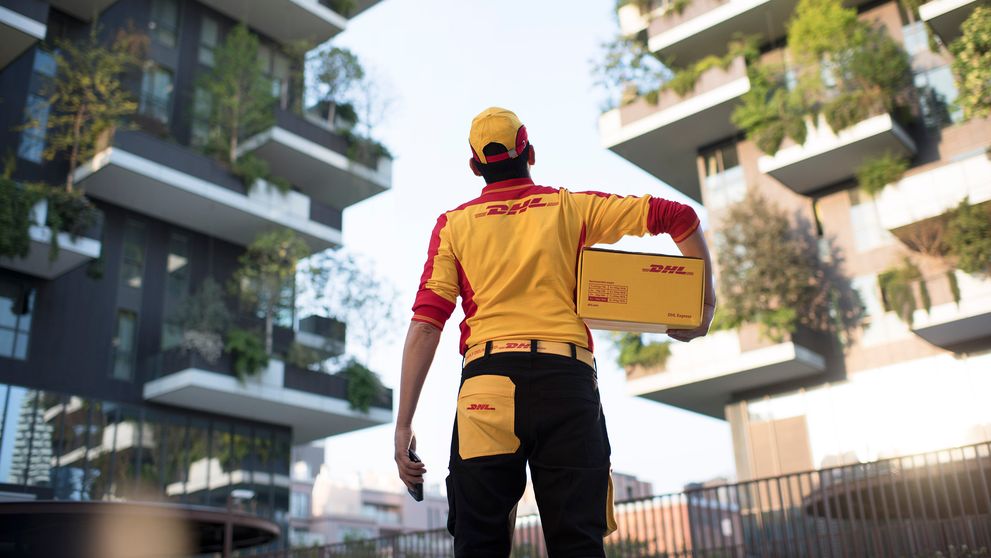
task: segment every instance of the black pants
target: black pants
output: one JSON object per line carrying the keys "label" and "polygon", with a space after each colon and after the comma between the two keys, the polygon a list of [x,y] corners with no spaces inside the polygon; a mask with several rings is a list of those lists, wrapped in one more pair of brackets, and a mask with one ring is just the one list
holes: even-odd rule
{"label": "black pants", "polygon": [[526,487],[525,465],[528,461],[549,558],[604,557],[603,537],[616,528],[612,512],[612,490],[610,474],[610,449],[594,369],[575,359],[538,353],[500,353],[478,359],[467,366],[462,373],[447,482],[449,505],[448,529],[455,537],[455,557],[509,557],[517,505]]}

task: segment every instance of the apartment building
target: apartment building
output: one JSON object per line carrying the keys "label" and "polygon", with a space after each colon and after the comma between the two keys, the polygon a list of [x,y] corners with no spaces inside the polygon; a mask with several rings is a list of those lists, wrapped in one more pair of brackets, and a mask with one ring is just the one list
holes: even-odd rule
{"label": "apartment building", "polygon": [[[210,278],[223,289],[229,282],[246,247],[263,232],[287,229],[307,243],[308,255],[342,245],[342,210],[391,187],[391,157],[382,154],[354,157],[354,137],[307,110],[294,75],[304,66],[299,44],[320,45],[344,30],[349,18],[372,6],[375,1],[293,0],[1,0],[0,9],[0,151],[12,155],[12,183],[64,183],[69,169],[64,159],[46,160],[51,85],[58,68],[53,50],[57,39],[84,42],[95,24],[102,38],[126,29],[147,40],[139,69],[121,78],[139,108],[126,122],[98,140],[94,155],[78,162],[73,183],[97,209],[101,218],[81,231],[51,233],[52,202],[44,198],[29,209],[25,254],[0,257],[0,500],[131,501],[224,507],[235,489],[251,495],[253,512],[289,531],[291,446],[391,421],[391,392],[387,390],[364,412],[349,405],[346,378],[293,364],[286,356],[298,344],[328,357],[343,353],[344,325],[323,316],[297,316],[292,310],[276,315],[268,363],[257,374],[241,379],[229,352],[208,356],[181,343],[188,328],[174,312]],[[248,185],[223,161],[206,153],[202,145],[208,126],[200,80],[215,70],[214,53],[239,22],[259,41],[258,60],[273,96],[269,127],[242,138],[237,156],[249,154],[267,164],[270,180],[290,185],[283,193],[263,179]],[[261,318],[229,301],[235,324],[244,329],[261,329]]]}
{"label": "apartment building", "polygon": [[[872,113],[836,131],[820,117],[806,116],[804,142],[785,138],[775,153],[764,153],[730,117],[755,84],[754,64],[782,63],[794,81],[787,29],[797,4],[795,0],[690,0],[678,2],[625,2],[618,8],[621,30],[666,62],[675,73],[693,68],[699,75],[687,92],[664,87],[654,96],[643,95],[601,115],[599,136],[606,147],[704,206],[709,218],[708,238],[713,242],[729,209],[754,191],[788,213],[794,223],[818,239],[823,259],[831,245],[842,259],[841,270],[859,296],[866,315],[852,335],[842,340],[832,333],[802,327],[776,341],[750,323],[683,344],[675,342],[663,365],[628,369],[628,388],[635,395],[729,422],[732,431],[738,479],[745,480],[868,461],[982,442],[991,439],[991,408],[983,400],[991,385],[991,279],[962,272],[945,259],[920,251],[919,240],[965,199],[986,211],[991,205],[991,119],[966,117],[955,104],[958,89],[950,65],[954,57],[945,46],[961,35],[960,25],[980,2],[933,0],[914,11],[900,2],[846,0],[858,19],[886,32],[908,56],[912,84],[901,111]],[[856,171],[864,162],[883,155],[906,158],[908,170],[872,196],[857,185]],[[902,266],[908,257],[916,273],[908,283],[909,315],[900,317],[882,284],[892,269]],[[729,54],[728,43],[742,35],[756,36],[760,51],[751,56]],[[695,65],[709,55],[722,58],[719,64]]]}

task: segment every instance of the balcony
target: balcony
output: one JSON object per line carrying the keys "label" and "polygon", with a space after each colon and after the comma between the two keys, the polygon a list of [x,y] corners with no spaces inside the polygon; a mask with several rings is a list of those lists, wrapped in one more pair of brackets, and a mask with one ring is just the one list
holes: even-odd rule
{"label": "balcony", "polygon": [[331,3],[325,0],[200,0],[205,4],[234,19],[243,22],[253,29],[283,44],[299,41],[305,41],[315,44],[324,42],[346,29],[348,19],[331,8]]}
{"label": "balcony", "polygon": [[670,11],[652,20],[647,30],[649,49],[676,67],[684,67],[709,55],[722,55],[733,36],[738,33],[745,35],[760,35],[763,41],[784,37],[786,33],[785,24],[798,0],[692,0],[682,12]]}
{"label": "balcony", "polygon": [[250,152],[267,161],[273,173],[288,180],[314,199],[333,207],[344,208],[387,190],[391,187],[391,159],[382,156],[373,161],[355,161],[348,157],[349,143],[344,137],[330,130],[328,126],[311,115],[301,116],[279,108],[276,112],[276,121],[273,127],[245,141],[239,149],[241,153]]}
{"label": "balcony", "polygon": [[673,342],[670,356],[660,369],[631,368],[627,372],[627,387],[631,394],[716,418],[724,419],[724,408],[736,393],[767,387],[780,383],[825,372],[826,362],[824,355],[829,340],[824,336],[801,328],[783,342],[777,343],[762,337],[758,325],[748,324],[737,330],[719,331],[688,343]]}
{"label": "balcony", "polygon": [[833,132],[821,115],[817,126],[808,125],[808,137],[803,145],[793,144],[782,148],[774,155],[764,155],[757,160],[760,172],[770,175],[797,193],[806,194],[853,177],[857,167],[868,157],[890,153],[911,156],[917,150],[914,142],[901,126],[887,113],[866,119],[838,133]]}
{"label": "balcony", "polygon": [[875,198],[880,224],[900,237],[911,232],[913,227],[930,219],[937,218],[956,207],[967,197],[972,205],[991,201],[991,160],[982,153],[964,159],[953,161],[930,170],[910,175],[884,188]]}
{"label": "balcony", "polygon": [[28,255],[24,258],[0,258],[0,267],[47,279],[54,279],[91,260],[99,257],[101,252],[101,237],[102,225],[98,224],[74,239],[68,233],[60,232],[58,236],[59,252],[53,261],[49,256],[52,245],[52,232],[45,224],[47,219],[48,205],[47,199],[36,204],[32,210],[34,223],[29,228],[30,247]]}
{"label": "balcony", "polygon": [[921,19],[929,23],[944,43],[948,45],[961,35],[961,25],[981,2],[977,0],[934,0],[919,6],[919,15]]}
{"label": "balcony", "polygon": [[314,315],[300,319],[298,329],[295,333],[295,341],[299,344],[319,352],[326,358],[342,355],[345,350],[345,343],[346,325],[338,320]]}
{"label": "balcony", "polygon": [[693,91],[682,98],[670,90],[661,91],[656,106],[641,98],[631,104],[605,113],[600,117],[599,130],[603,145],[695,200],[702,202],[696,159],[697,148],[738,133],[730,121],[730,116],[740,97],[749,90],[750,86],[743,57],[738,57],[726,71],[718,67],[709,69],[700,76]]}
{"label": "balcony", "polygon": [[105,9],[118,0],[49,0],[48,3],[57,8],[77,18],[87,22],[91,21]]}
{"label": "balcony", "polygon": [[47,31],[48,3],[40,0],[0,0],[0,68],[5,67],[11,62],[27,50],[36,42],[45,38]]}
{"label": "balcony", "polygon": [[[932,344],[945,348],[954,348],[976,340],[991,338],[991,280],[981,278],[956,270],[926,278],[926,289],[930,298],[930,310],[918,309],[913,313],[912,328],[913,332]],[[958,290],[959,296],[954,294],[954,290]]]}
{"label": "balcony", "polygon": [[341,213],[293,190],[283,195],[263,181],[247,192],[243,184],[218,163],[185,147],[164,141],[143,132],[127,131],[117,133],[112,146],[101,151],[76,171],[76,180],[90,195],[169,222],[241,245],[247,245],[260,233],[276,227],[285,227],[298,233],[314,252],[341,245]]}
{"label": "balcony", "polygon": [[277,360],[270,360],[268,368],[242,382],[233,374],[231,361],[226,354],[216,363],[210,363],[195,353],[172,350],[153,357],[148,364],[149,380],[144,386],[144,398],[149,401],[185,408],[216,413],[288,426],[293,429],[293,444],[299,444],[330,436],[388,423],[392,420],[392,393],[389,389],[372,405],[367,414],[351,409],[347,400],[347,382],[344,377],[297,368]]}

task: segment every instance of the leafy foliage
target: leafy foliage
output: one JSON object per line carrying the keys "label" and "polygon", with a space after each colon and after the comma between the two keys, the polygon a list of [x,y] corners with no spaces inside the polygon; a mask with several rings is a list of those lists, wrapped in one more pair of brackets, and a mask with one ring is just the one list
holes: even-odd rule
{"label": "leafy foliage", "polygon": [[889,269],[878,275],[878,281],[881,291],[885,310],[895,312],[901,320],[910,325],[912,324],[914,311],[918,308],[914,285],[918,285],[922,306],[928,311],[930,307],[929,295],[925,283],[921,281],[922,275],[918,267],[906,258],[901,266]]}
{"label": "leafy foliage", "polygon": [[237,159],[237,152],[240,139],[263,130],[273,123],[275,98],[272,94],[271,84],[264,75],[258,61],[259,40],[244,24],[240,24],[231,30],[214,52],[215,65],[211,71],[202,75],[199,85],[208,94],[211,101],[209,122],[211,131],[208,146],[210,150],[220,155],[233,167]]}
{"label": "leafy foliage", "polygon": [[350,17],[353,13],[357,6],[356,0],[330,0],[330,6],[332,10],[345,17]]}
{"label": "leafy foliage", "polygon": [[777,152],[786,135],[798,143],[804,143],[807,134],[804,115],[808,110],[800,91],[788,91],[781,73],[774,74],[769,67],[758,65],[751,65],[748,71],[751,87],[741,98],[741,103],[734,110],[731,116],[731,120],[735,126],[745,130],[747,137],[766,153],[772,154]]}
{"label": "leafy foliage", "polygon": [[636,333],[624,333],[616,336],[615,341],[619,351],[617,362],[621,367],[641,366],[649,368],[656,367],[662,367],[671,353],[670,343],[664,342],[657,342],[643,343],[643,335]]}
{"label": "leafy foliage", "polygon": [[252,311],[264,317],[265,324],[264,341],[264,351],[270,355],[272,349],[273,326],[275,315],[282,309],[291,308],[294,302],[294,281],[298,261],[309,254],[309,249],[306,243],[289,229],[277,229],[258,236],[239,259],[241,266],[234,274],[232,281],[232,289],[244,304],[248,305]]}
{"label": "leafy foliage", "polygon": [[336,124],[337,110],[341,105],[349,105],[353,111],[357,95],[366,76],[365,71],[357,56],[349,49],[338,47],[331,47],[326,49],[318,50],[311,54],[307,63],[312,70],[314,78],[314,83],[311,91],[316,98],[318,103],[324,103],[327,108],[327,120],[332,126]]}
{"label": "leafy foliage", "polygon": [[208,276],[193,294],[185,298],[175,311],[174,318],[182,330],[182,339],[180,346],[183,351],[194,351],[211,363],[216,363],[224,347],[224,335],[231,323],[231,314],[224,300],[223,290],[217,282]]}
{"label": "leafy foliage", "polygon": [[378,376],[363,365],[352,359],[339,373],[347,379],[347,396],[349,405],[352,409],[367,413],[372,404],[384,389]]}
{"label": "leafy foliage", "polygon": [[300,368],[323,371],[324,367],[325,355],[320,351],[294,341],[289,347],[286,356],[286,362]]}
{"label": "leafy foliage", "polygon": [[978,273],[987,274],[991,273],[991,213],[986,204],[978,205],[971,205],[968,199],[964,199],[950,215],[947,225],[946,242],[950,253],[956,260],[958,269],[968,273]]}
{"label": "leafy foliage", "polygon": [[983,117],[991,115],[991,5],[978,5],[961,26],[962,35],[949,46],[955,57],[952,65],[959,91],[957,102],[968,117]]}
{"label": "leafy foliage", "polygon": [[255,332],[238,328],[233,328],[227,334],[225,351],[232,355],[234,371],[240,380],[256,374],[268,365],[269,357],[269,352],[265,347],[264,342],[259,334]]}
{"label": "leafy foliage", "polygon": [[887,185],[901,179],[909,165],[907,158],[891,153],[884,154],[865,159],[855,172],[858,184],[861,189],[872,196],[876,195]]}
{"label": "leafy foliage", "polygon": [[715,245],[718,264],[723,327],[737,327],[745,323],[762,324],[765,335],[776,340],[793,331],[798,324],[821,331],[833,329],[843,333],[859,324],[863,309],[853,290],[839,271],[841,263],[837,254],[831,253],[828,259],[819,260],[816,240],[806,232],[809,228],[800,222],[793,224],[785,213],[757,194],[750,194],[746,199],[730,208],[716,237]]}
{"label": "leafy foliage", "polygon": [[0,181],[0,256],[15,258],[23,258],[28,256],[30,245],[29,229],[31,225],[31,209],[41,197],[36,191],[20,187],[8,176],[1,176]]}
{"label": "leafy foliage", "polygon": [[49,257],[51,261],[57,257],[60,249],[59,240],[59,232],[66,232],[74,240],[85,232],[101,218],[99,212],[83,192],[76,190],[67,190],[60,188],[43,187],[48,201],[48,210],[45,224],[51,232],[51,238],[49,250]]}
{"label": "leafy foliage", "polygon": [[618,99],[621,104],[629,104],[639,96],[653,93],[655,99],[664,79],[669,74],[661,63],[648,49],[642,41],[629,37],[617,36],[616,38],[601,45],[600,61],[592,62],[592,73],[596,85],[606,91],[607,100],[607,108],[611,108],[612,101]]}

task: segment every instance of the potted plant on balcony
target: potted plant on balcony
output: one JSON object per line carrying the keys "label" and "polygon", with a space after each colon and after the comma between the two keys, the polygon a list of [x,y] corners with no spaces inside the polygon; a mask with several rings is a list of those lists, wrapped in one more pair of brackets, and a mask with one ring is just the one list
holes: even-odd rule
{"label": "potted plant on balcony", "polygon": [[987,275],[991,274],[991,208],[988,203],[975,205],[970,204],[969,198],[965,198],[949,216],[946,239],[947,249],[951,257],[956,263],[956,267],[967,273]]}
{"label": "potted plant on balcony", "polygon": [[174,317],[175,322],[182,328],[181,351],[194,351],[210,364],[217,364],[224,350],[224,334],[228,331],[231,321],[230,312],[224,300],[224,292],[220,285],[211,278],[206,278],[194,294],[186,298],[179,306]]}
{"label": "potted plant on balcony", "polygon": [[949,46],[955,57],[952,65],[960,91],[957,101],[968,117],[985,117],[991,115],[991,30],[991,6],[978,5],[961,26],[962,35]]}

